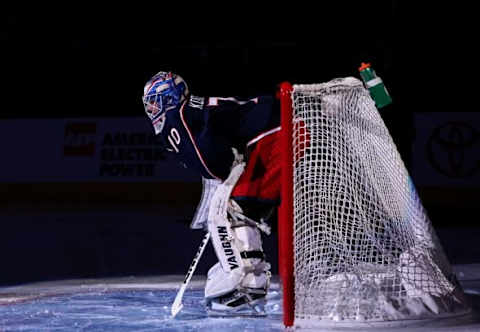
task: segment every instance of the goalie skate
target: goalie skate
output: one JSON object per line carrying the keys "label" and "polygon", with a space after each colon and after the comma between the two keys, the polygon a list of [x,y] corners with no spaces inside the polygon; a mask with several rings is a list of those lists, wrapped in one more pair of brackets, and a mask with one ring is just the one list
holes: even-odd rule
{"label": "goalie skate", "polygon": [[266,316],[265,306],[266,304],[266,296],[267,292],[266,289],[245,288],[236,290],[222,296],[212,299],[207,299],[206,308],[208,316],[218,317],[245,316],[251,317],[258,316]]}

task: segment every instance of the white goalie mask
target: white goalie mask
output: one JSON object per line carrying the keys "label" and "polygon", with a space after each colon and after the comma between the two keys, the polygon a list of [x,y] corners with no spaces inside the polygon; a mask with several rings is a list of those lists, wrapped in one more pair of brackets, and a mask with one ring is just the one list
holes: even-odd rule
{"label": "white goalie mask", "polygon": [[151,121],[155,131],[155,135],[161,133],[165,123],[165,116],[167,111],[178,108],[188,99],[189,91],[186,83],[180,76],[170,72],[159,72],[150,79],[146,84],[144,88],[144,93],[142,100],[147,115]]}

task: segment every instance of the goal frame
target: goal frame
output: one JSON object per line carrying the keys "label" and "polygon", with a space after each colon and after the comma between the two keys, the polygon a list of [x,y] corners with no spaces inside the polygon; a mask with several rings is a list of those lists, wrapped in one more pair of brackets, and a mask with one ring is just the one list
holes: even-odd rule
{"label": "goal frame", "polygon": [[[279,272],[283,293],[283,323],[287,328],[297,324],[307,327],[311,322],[297,316],[299,322],[295,322],[295,274],[294,219],[295,215],[294,206],[294,149],[293,145],[294,139],[294,103],[293,99],[294,87],[290,82],[282,82],[279,87],[278,96],[280,101],[281,119],[281,127],[279,143],[281,150],[281,201],[278,211],[278,252]],[[320,326],[342,326],[359,327],[363,325],[388,327],[409,325],[415,322],[433,320],[432,317],[425,317],[414,312],[413,317],[398,318],[383,320],[373,319],[353,322],[349,320],[341,321],[321,321]],[[447,292],[440,292],[437,296],[446,296],[455,293],[459,306],[458,308],[450,303],[447,311],[435,312],[435,318],[457,317],[471,312],[469,306],[464,301],[461,287],[452,278],[453,284],[447,284],[453,288]],[[428,216],[423,219],[421,233],[426,236],[424,240],[435,249],[435,254],[440,255],[442,259],[446,258],[431,226]],[[407,281],[409,276],[414,276],[417,271],[423,273],[422,264],[428,264],[424,267],[438,267],[434,262],[428,263],[418,260],[418,264],[416,258],[408,261],[408,267],[413,267],[413,273],[406,269],[401,276]],[[429,252],[418,257],[430,257]],[[434,289],[429,291],[435,295],[438,290]],[[409,251],[405,251],[405,257],[409,258]],[[402,286],[411,287],[408,282]],[[415,250],[416,246],[406,247]],[[305,86],[295,86],[295,92],[297,87],[305,88]],[[416,191],[411,191],[412,195],[416,195]],[[416,298],[420,295],[408,295]],[[312,326],[319,326],[319,321]],[[395,273],[401,273],[396,268]],[[443,271],[438,270],[443,277]],[[448,260],[443,261],[449,265]],[[448,276],[453,276],[449,271]],[[428,284],[428,277],[425,282]],[[435,280],[445,280],[440,278]],[[412,183],[404,181],[408,184]]]}
{"label": "goal frame", "polygon": [[292,127],[293,107],[291,96],[293,89],[292,83],[286,82],[281,83],[279,92],[281,113],[281,126],[280,143],[282,154],[281,165],[281,203],[279,207],[278,220],[278,235],[279,249],[278,253],[279,267],[279,274],[282,282],[283,292],[283,321],[286,328],[294,325],[294,308],[295,304],[294,283],[294,268],[293,227],[293,167],[292,163],[293,157],[292,137],[293,133]]}

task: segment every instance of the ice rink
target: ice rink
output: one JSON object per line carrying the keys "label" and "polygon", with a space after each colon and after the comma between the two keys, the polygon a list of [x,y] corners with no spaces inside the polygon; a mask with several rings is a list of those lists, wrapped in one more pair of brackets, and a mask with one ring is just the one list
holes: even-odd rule
{"label": "ice rink", "polygon": [[[274,276],[267,307],[268,316],[261,318],[208,318],[204,309],[203,288],[206,279],[201,276],[194,277],[184,297],[184,307],[174,320],[170,315],[170,308],[183,277],[179,274],[170,276],[131,277],[104,279],[82,279],[32,283],[16,286],[0,288],[0,331],[261,331],[283,331],[281,294],[278,279]],[[407,326],[409,331],[480,331],[480,264],[454,265],[457,275],[472,305],[473,313],[465,316],[431,321],[415,321],[405,322],[406,326],[397,328],[373,327],[366,325],[354,328],[326,328],[322,331],[393,331],[397,329],[404,331]]]}

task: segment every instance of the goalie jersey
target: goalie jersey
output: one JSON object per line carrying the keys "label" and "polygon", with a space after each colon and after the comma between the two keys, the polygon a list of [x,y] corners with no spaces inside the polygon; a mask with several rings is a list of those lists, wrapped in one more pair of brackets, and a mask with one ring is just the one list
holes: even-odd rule
{"label": "goalie jersey", "polygon": [[270,131],[278,129],[280,124],[279,101],[273,96],[262,96],[250,99],[239,99],[231,97],[198,97],[193,95],[178,109],[167,111],[165,125],[160,135],[166,150],[173,155],[183,166],[194,169],[207,179],[226,179],[229,174],[234,158],[232,147],[244,155],[248,155],[247,147],[249,143],[254,142]]}

